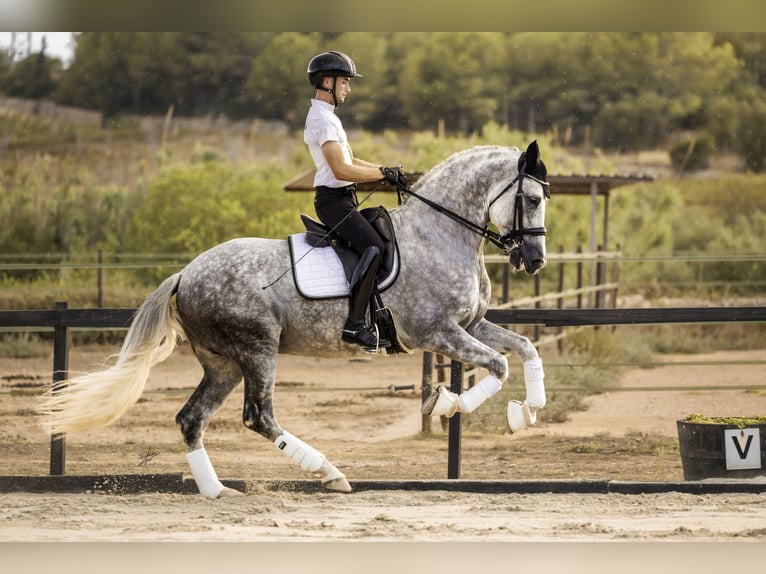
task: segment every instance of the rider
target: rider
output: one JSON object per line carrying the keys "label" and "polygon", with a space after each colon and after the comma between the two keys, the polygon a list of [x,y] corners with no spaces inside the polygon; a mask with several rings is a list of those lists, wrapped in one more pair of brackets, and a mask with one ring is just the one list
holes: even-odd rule
{"label": "rider", "polygon": [[357,344],[370,351],[389,346],[390,342],[377,337],[366,323],[365,313],[375,282],[384,247],[381,238],[357,209],[356,182],[384,181],[396,186],[406,186],[407,182],[400,167],[389,168],[354,157],[341,121],[335,114],[335,107],[344,102],[351,89],[351,78],[360,77],[351,58],[340,51],[329,51],[315,55],[308,64],[308,79],[317,92],[306,117],[304,138],[317,169],[314,181],[315,195],[314,204],[316,213],[320,220],[348,243],[361,257],[350,282],[349,313],[341,334],[342,341]]}

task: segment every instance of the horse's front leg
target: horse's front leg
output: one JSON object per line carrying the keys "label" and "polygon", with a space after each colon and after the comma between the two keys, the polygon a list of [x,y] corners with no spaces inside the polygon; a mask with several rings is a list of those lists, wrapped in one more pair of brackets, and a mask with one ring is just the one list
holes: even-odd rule
{"label": "horse's front leg", "polygon": [[528,338],[501,327],[485,319],[482,319],[469,328],[468,332],[481,341],[492,348],[502,353],[510,353],[520,358],[523,364],[526,393],[526,398],[523,402],[517,401],[510,401],[507,409],[507,420],[509,429],[513,432],[520,430],[531,424],[535,424],[537,417],[537,411],[545,406],[546,400],[542,360],[539,356],[537,350]]}
{"label": "horse's front leg", "polygon": [[465,392],[458,395],[440,386],[422,404],[421,412],[426,415],[451,416],[457,412],[470,413],[499,391],[508,375],[508,363],[503,353],[518,354],[524,361],[525,380],[527,387],[527,398],[524,402],[512,401],[508,404],[507,415],[508,428],[514,433],[536,422],[536,412],[545,405],[542,363],[535,348],[527,338],[500,328],[489,322],[483,320],[464,331],[459,328],[442,333],[437,342],[436,352],[442,353],[455,360],[485,368],[489,371],[489,375]]}
{"label": "horse's front leg", "polygon": [[422,346],[436,353],[445,355],[456,361],[485,368],[490,373],[465,393],[457,394],[441,386],[434,390],[421,406],[421,412],[426,415],[443,416],[452,417],[456,412],[467,413],[472,412],[501,389],[503,381],[507,379],[509,370],[507,358],[470,334],[456,323],[434,331],[429,341]]}

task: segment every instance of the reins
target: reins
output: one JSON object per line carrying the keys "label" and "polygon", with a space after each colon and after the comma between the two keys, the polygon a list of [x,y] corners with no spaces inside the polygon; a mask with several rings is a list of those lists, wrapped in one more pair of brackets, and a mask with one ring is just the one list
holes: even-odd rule
{"label": "reins", "polygon": [[486,226],[481,226],[433,201],[418,194],[407,186],[397,182],[395,186],[401,192],[416,198],[438,212],[450,218],[471,231],[479,235],[497,247],[507,252],[522,245],[524,235],[541,236],[546,235],[547,231],[545,227],[539,227],[524,229],[523,224],[523,203],[522,182],[525,176],[543,185],[546,197],[549,197],[548,183],[524,173],[522,169],[510,183],[494,198],[489,202],[488,209],[502,196],[518,182],[518,190],[515,197],[512,227],[511,231],[502,236]]}

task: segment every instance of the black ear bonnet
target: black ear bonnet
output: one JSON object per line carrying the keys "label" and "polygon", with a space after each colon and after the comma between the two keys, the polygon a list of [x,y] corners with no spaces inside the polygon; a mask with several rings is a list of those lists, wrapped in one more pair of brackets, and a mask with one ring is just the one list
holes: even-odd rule
{"label": "black ear bonnet", "polygon": [[522,152],[519,158],[517,167],[519,171],[547,183],[547,169],[543,161],[540,159],[539,148],[535,139],[528,147],[526,151]]}

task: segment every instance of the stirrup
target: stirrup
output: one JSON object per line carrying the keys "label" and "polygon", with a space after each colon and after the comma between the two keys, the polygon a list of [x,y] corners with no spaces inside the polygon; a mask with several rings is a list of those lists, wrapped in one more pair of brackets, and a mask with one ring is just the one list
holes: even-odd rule
{"label": "stirrup", "polygon": [[374,335],[368,326],[364,325],[356,330],[344,328],[342,332],[341,338],[344,342],[361,345],[365,351],[374,354],[379,353],[382,346],[384,348],[390,346],[390,342],[384,339],[380,339],[376,324],[375,329],[376,333]]}

